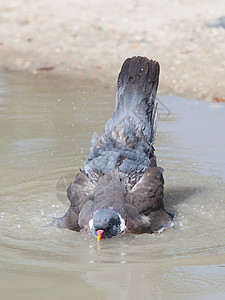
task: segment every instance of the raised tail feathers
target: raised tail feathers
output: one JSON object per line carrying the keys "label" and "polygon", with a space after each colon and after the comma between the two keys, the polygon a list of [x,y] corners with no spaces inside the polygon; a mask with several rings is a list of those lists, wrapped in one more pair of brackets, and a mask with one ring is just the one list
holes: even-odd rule
{"label": "raised tail feathers", "polygon": [[89,159],[85,164],[84,171],[90,178],[94,178],[98,174],[105,174],[118,167],[121,172],[132,174],[143,173],[150,165],[150,158],[154,152],[153,144],[155,136],[156,125],[157,107],[155,101],[159,79],[159,63],[144,57],[133,57],[125,60],[122,66],[118,79],[116,101],[116,109],[111,119],[106,123],[104,133],[100,138],[95,134],[92,139]]}
{"label": "raised tail feathers", "polygon": [[[148,100],[146,103],[148,110],[152,105],[155,99],[159,80],[160,67],[157,61],[150,60],[145,57],[134,57],[130,58],[127,58],[123,64],[120,72],[118,78],[117,87],[116,106],[116,110],[120,110],[118,106],[122,101],[128,110],[134,107],[144,99]],[[149,115],[150,110],[145,112]]]}
{"label": "raised tail feathers", "polygon": [[[133,57],[125,60],[122,66],[118,79],[116,101],[116,108],[113,117],[107,123],[105,127],[105,135],[107,135],[114,132],[114,136],[120,136],[118,133],[123,126],[124,130],[122,137],[126,139],[126,143],[129,139],[128,136],[133,134],[138,135],[140,130],[141,130],[145,137],[145,141],[149,146],[153,144],[155,136],[157,109],[155,101],[159,79],[159,75],[160,67],[158,62],[149,59],[145,57]],[[121,138],[117,138],[121,143]]]}

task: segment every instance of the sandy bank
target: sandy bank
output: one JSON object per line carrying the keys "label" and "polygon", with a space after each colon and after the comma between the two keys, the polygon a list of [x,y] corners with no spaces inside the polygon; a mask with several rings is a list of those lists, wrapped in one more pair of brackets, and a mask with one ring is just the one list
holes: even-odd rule
{"label": "sandy bank", "polygon": [[72,0],[38,0],[23,0],[7,2],[0,0],[1,9],[0,20],[0,52],[1,58],[0,69],[23,70],[35,73],[40,72],[46,72],[74,77],[87,78],[95,78],[110,86],[115,86],[116,79],[123,60],[129,56],[142,55],[159,61],[161,65],[160,93],[187,96],[185,97],[211,100],[214,96],[225,98],[225,29],[206,26],[225,13],[225,2],[220,0],[180,0],[140,1],[136,0],[120,1],[88,0],[84,1]]}

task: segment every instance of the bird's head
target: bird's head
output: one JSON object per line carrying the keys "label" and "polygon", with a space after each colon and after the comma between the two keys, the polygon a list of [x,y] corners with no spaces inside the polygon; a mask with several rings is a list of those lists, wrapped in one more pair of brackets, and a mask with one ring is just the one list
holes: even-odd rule
{"label": "bird's head", "polygon": [[125,227],[125,222],[123,218],[116,212],[112,209],[108,208],[104,208],[99,210],[95,212],[89,222],[90,231],[98,241],[102,238],[110,238],[114,236],[116,236],[120,233],[124,231]]}

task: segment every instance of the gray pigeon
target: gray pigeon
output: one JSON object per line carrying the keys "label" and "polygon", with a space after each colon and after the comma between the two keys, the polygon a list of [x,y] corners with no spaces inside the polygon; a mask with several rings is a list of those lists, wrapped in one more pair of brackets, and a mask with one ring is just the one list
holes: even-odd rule
{"label": "gray pigeon", "polygon": [[99,137],[95,132],[92,137],[89,157],[81,171],[67,189],[67,194],[71,204],[64,217],[54,219],[55,224],[59,227],[79,231],[83,229],[91,233],[98,241],[102,238],[110,238],[125,232],[135,233],[136,234],[157,232],[169,227],[172,223],[172,216],[165,211],[163,200],[163,169],[157,166],[153,143],[155,138],[157,105],[155,101],[159,78],[159,63],[144,57],[133,57],[125,60],[118,78],[115,111],[111,119],[106,123],[103,135]]}

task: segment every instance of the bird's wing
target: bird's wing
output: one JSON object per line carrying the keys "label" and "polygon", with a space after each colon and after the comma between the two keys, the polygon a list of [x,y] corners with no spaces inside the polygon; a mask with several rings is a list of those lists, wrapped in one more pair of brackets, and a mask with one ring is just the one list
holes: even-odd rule
{"label": "bird's wing", "polygon": [[143,224],[142,227],[143,232],[151,232],[157,231],[163,228],[163,227],[167,227],[172,218],[168,215],[164,209],[163,194],[164,189],[163,184],[164,184],[163,173],[163,169],[157,166],[156,162],[156,158],[153,156],[151,159],[151,167],[146,171],[138,182],[131,190],[128,197],[128,204],[132,205],[133,209],[137,210],[139,215],[141,216],[143,222],[145,221],[146,225]]}
{"label": "bird's wing", "polygon": [[76,178],[75,178],[74,182],[71,183],[67,190],[67,194],[68,198],[69,199],[71,204],[68,210],[64,216],[60,218],[55,218],[54,221],[57,226],[63,228],[69,228],[69,229],[78,231],[80,230],[79,219],[79,215],[84,205],[88,202],[93,200],[93,191],[95,186],[94,185],[85,174],[81,172],[81,173],[77,174]]}

